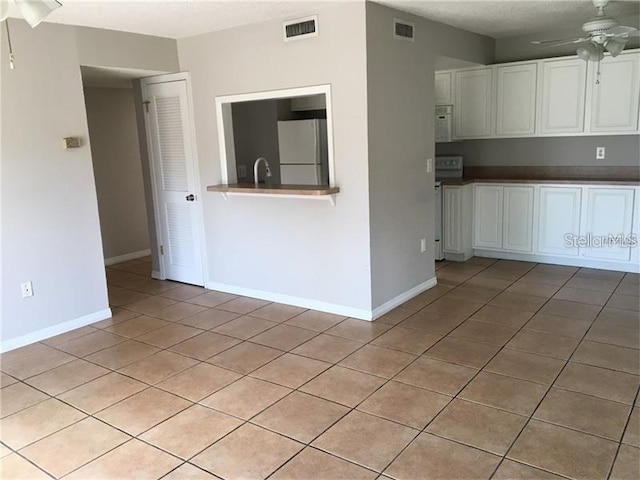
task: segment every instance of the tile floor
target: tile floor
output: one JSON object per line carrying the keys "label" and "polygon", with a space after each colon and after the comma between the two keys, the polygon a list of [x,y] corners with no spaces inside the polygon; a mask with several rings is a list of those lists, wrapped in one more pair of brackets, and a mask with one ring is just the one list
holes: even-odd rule
{"label": "tile floor", "polygon": [[640,367],[639,276],[607,271],[476,258],[464,263],[438,263],[438,285],[372,323],[151,279],[148,259],[127,262],[107,269],[113,318],[1,355],[0,477],[4,478],[137,479],[271,478],[276,479],[466,479],[483,478],[506,479],[640,479],[640,407],[638,400]]}

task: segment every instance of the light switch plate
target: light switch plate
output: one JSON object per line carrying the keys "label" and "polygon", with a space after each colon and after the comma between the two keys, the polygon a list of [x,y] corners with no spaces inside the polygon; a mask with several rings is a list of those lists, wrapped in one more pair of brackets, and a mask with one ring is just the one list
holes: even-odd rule
{"label": "light switch plate", "polygon": [[427,160],[427,173],[431,173],[433,169],[433,159],[429,158]]}
{"label": "light switch plate", "polygon": [[75,148],[79,148],[81,145],[81,141],[79,137],[66,137],[64,138],[63,139],[63,145],[65,149]]}
{"label": "light switch plate", "polygon": [[605,159],[606,155],[605,154],[605,147],[596,147],[596,159],[601,160]]}

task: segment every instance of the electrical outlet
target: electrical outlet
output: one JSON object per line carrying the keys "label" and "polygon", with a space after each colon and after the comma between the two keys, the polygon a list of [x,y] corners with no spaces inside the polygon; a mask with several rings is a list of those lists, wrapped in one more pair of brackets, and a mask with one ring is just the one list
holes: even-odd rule
{"label": "electrical outlet", "polygon": [[33,296],[33,292],[32,283],[33,282],[29,281],[21,284],[22,297],[24,298],[31,297]]}
{"label": "electrical outlet", "polygon": [[427,244],[426,245],[426,240],[427,239],[424,238],[420,239],[420,249],[421,253],[422,253],[426,252]]}
{"label": "electrical outlet", "polygon": [[434,159],[430,158],[428,159],[427,160],[427,173],[431,173],[433,169],[433,160]]}
{"label": "electrical outlet", "polygon": [[245,165],[239,165],[237,168],[237,174],[238,178],[246,178],[247,176],[247,170]]}
{"label": "electrical outlet", "polygon": [[601,160],[605,159],[605,147],[596,147],[596,159]]}

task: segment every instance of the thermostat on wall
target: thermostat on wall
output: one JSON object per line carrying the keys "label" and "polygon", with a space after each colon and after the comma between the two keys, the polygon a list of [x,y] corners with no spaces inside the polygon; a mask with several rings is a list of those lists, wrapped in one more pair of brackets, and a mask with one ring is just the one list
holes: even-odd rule
{"label": "thermostat on wall", "polygon": [[64,138],[63,139],[63,145],[65,149],[74,148],[79,148],[81,145],[81,141],[79,137],[66,137]]}

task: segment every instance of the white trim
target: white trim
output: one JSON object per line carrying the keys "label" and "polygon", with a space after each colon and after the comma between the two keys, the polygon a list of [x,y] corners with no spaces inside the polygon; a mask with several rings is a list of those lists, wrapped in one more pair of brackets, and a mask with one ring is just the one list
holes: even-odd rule
{"label": "white trim", "polygon": [[437,281],[436,277],[434,277],[410,289],[377,307],[372,312],[372,319],[374,320],[378,318],[411,299],[423,292],[437,285]]}
{"label": "white trim", "polygon": [[108,258],[104,259],[105,266],[108,266],[127,261],[142,258],[151,255],[150,249],[149,249],[139,251]]}
{"label": "white trim", "polygon": [[151,274],[151,276],[153,279],[160,280],[166,280],[166,277],[163,276],[161,272],[157,270],[153,270]]}
{"label": "white trim", "polygon": [[0,353],[2,353],[34,343],[68,332],[72,330],[86,326],[111,317],[112,313],[110,307],[75,319],[64,322],[24,335],[11,339],[0,342]]}

